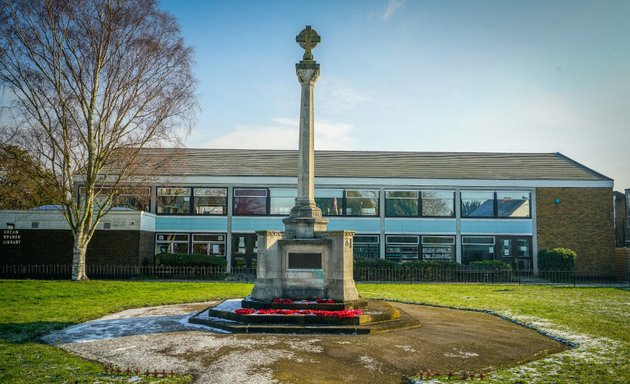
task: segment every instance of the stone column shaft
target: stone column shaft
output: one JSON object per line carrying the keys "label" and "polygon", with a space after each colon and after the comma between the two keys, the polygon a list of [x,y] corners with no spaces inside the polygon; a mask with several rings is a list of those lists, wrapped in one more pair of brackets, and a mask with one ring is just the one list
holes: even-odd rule
{"label": "stone column shaft", "polygon": [[319,64],[296,64],[296,70],[301,86],[301,100],[300,113],[299,136],[299,163],[300,167],[298,177],[298,187],[296,204],[302,206],[315,206],[314,193],[314,106],[313,98],[314,92],[314,86],[319,74]]}

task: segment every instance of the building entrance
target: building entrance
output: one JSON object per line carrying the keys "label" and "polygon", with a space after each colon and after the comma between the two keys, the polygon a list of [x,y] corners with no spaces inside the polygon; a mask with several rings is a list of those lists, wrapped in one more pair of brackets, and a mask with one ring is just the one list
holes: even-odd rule
{"label": "building entrance", "polygon": [[232,243],[231,266],[234,268],[256,268],[257,248],[257,243],[258,239],[257,234],[240,234],[232,234]]}

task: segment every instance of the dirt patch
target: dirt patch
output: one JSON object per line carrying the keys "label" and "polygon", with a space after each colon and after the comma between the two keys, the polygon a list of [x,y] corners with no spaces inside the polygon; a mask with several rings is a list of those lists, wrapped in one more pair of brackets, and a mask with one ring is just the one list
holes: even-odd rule
{"label": "dirt patch", "polygon": [[499,367],[512,366],[564,350],[564,346],[536,332],[491,315],[474,312],[407,304],[391,303],[423,323],[421,328],[358,336],[354,335],[270,335],[220,334],[186,323],[188,317],[210,303],[136,309],[123,312],[63,330],[47,336],[45,340],[82,357],[125,368],[145,370],[174,370],[181,373],[192,373],[198,383],[335,383],[341,381],[353,383],[399,383],[402,376],[415,374],[423,370],[458,371],[466,370],[489,371]]}

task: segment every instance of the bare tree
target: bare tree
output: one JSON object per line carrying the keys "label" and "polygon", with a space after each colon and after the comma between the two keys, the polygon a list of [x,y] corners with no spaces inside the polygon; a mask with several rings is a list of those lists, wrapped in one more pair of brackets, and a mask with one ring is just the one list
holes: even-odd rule
{"label": "bare tree", "polygon": [[[192,50],[184,45],[179,27],[172,16],[159,10],[155,0],[0,0],[0,82],[11,92],[13,117],[18,119],[18,133],[13,139],[54,175],[53,183],[63,197],[60,203],[74,237],[72,280],[87,279],[85,268],[86,250],[99,221],[108,211],[117,192],[148,168],[138,165],[142,148],[178,143],[184,132],[181,128],[194,112],[194,80],[191,70]],[[77,198],[80,187],[82,198]]]}

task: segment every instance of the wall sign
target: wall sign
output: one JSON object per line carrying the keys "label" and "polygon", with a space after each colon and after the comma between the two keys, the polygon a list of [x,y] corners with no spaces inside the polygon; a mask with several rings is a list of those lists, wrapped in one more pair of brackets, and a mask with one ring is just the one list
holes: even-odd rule
{"label": "wall sign", "polygon": [[3,232],[3,240],[2,244],[5,245],[20,245],[21,243],[21,235],[18,230],[12,229],[5,229]]}

